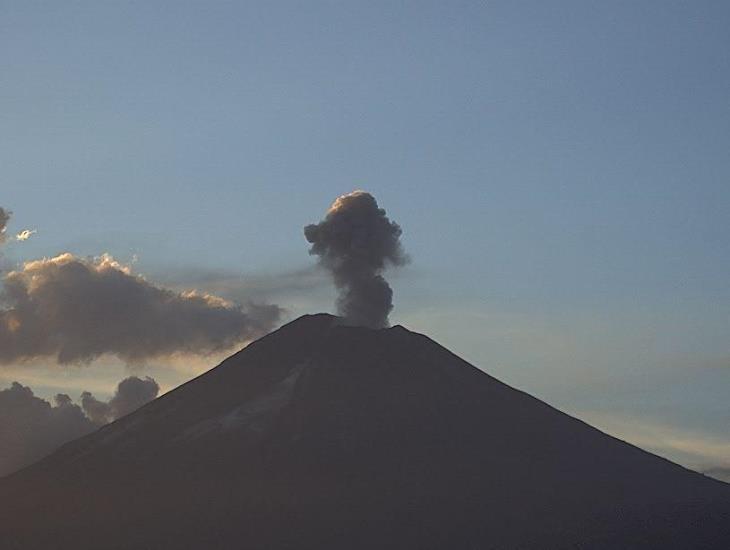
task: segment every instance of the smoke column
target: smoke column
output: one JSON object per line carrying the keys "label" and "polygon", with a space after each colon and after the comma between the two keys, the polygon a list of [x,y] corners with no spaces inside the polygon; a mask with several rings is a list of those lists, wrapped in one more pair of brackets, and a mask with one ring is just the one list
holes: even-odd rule
{"label": "smoke column", "polygon": [[320,264],[330,272],[339,291],[337,306],[338,313],[350,324],[378,328],[388,326],[388,316],[393,307],[392,298],[392,289],[382,275],[386,267],[404,265],[408,260],[399,241],[402,232],[400,226],[388,218],[384,209],[380,208],[372,195],[363,191],[356,191],[336,198],[322,222],[305,226],[304,233],[307,240],[312,244],[309,253],[318,256]]}

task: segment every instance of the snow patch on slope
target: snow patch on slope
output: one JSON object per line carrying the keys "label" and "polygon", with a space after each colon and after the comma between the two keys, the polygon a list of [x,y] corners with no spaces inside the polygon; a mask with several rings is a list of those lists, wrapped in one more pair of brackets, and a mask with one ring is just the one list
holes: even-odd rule
{"label": "snow patch on slope", "polygon": [[263,432],[272,418],[287,405],[290,400],[297,382],[307,363],[302,363],[293,368],[289,375],[265,392],[219,416],[195,424],[178,437],[176,441],[196,439],[210,434],[243,429],[259,433]]}

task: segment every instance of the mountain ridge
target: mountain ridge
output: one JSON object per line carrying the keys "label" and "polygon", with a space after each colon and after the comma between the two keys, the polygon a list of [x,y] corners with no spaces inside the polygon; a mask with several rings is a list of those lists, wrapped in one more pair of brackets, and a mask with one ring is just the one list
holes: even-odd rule
{"label": "mountain ridge", "polygon": [[[209,371],[95,433],[68,444],[42,461],[0,481],[0,497],[16,506],[2,505],[14,526],[0,526],[0,535],[32,549],[54,540],[63,548],[92,548],[103,540],[107,548],[192,548],[213,544],[221,548],[447,548],[456,546],[487,548],[687,548],[725,548],[730,538],[730,487],[606,434],[486,374],[431,339],[400,326],[376,330],[347,326],[334,316],[320,314],[301,317],[246,347]],[[55,520],[40,533],[32,519],[41,513]],[[105,534],[120,532],[120,523],[133,530],[114,545]]]}

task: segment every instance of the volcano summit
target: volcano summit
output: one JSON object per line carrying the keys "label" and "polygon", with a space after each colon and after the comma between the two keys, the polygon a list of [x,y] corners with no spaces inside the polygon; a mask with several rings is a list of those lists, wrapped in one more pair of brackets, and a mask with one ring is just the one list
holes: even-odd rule
{"label": "volcano summit", "polygon": [[0,481],[0,538],[3,549],[242,549],[464,549],[469,548],[726,549],[730,541],[730,487],[617,440],[485,374],[426,337],[399,326],[383,329],[344,326],[337,317],[322,314],[302,317],[255,342],[206,373],[123,418],[65,446],[42,461]]}

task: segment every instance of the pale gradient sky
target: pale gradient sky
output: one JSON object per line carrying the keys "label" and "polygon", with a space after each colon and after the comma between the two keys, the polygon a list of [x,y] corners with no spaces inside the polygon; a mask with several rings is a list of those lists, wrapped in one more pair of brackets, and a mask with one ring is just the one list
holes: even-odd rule
{"label": "pale gradient sky", "polygon": [[[109,252],[124,262],[139,257],[134,269],[168,285],[225,286],[219,279],[253,278],[246,291],[281,303],[291,314],[332,309],[333,289],[312,282],[302,226],[319,220],[335,196],[359,187],[370,191],[401,225],[413,264],[392,277],[396,306],[392,320],[431,336],[494,375],[580,417],[692,466],[730,462],[716,453],[730,445],[730,6],[725,2],[40,2],[0,1],[0,205],[15,212],[9,230],[38,229],[29,240],[4,247],[10,264],[67,250],[83,256]],[[21,366],[0,370],[0,388],[17,379],[42,393],[90,389],[109,394],[126,370],[113,360],[87,367]],[[197,360],[148,369],[168,389],[209,364]],[[687,457],[686,441],[697,442],[697,457]]]}

